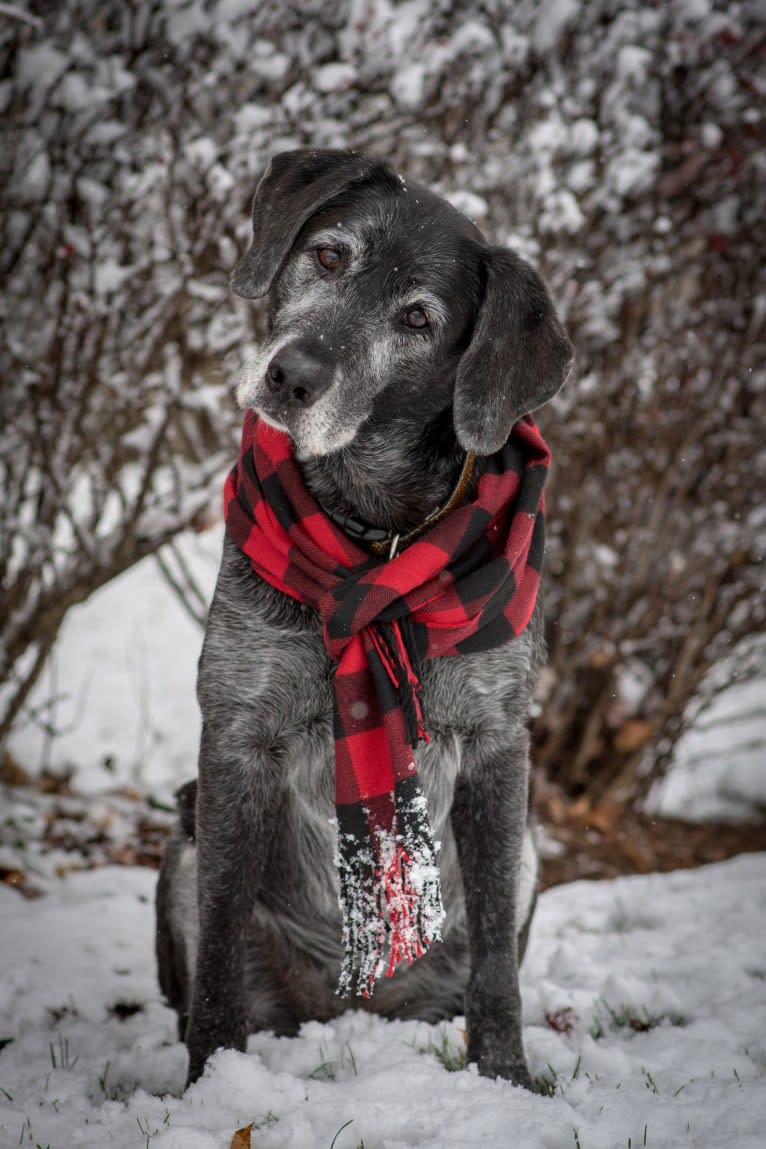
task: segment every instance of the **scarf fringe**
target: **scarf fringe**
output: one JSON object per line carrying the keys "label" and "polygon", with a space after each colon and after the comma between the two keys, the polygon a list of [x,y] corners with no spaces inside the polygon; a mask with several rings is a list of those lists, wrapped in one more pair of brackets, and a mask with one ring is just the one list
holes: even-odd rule
{"label": "scarf fringe", "polygon": [[410,965],[425,953],[433,941],[441,940],[441,927],[444,917],[437,857],[438,844],[433,842],[424,796],[420,794],[397,811],[396,832],[374,830],[372,849],[360,851],[358,838],[348,834],[339,836],[337,862],[340,880],[340,904],[343,916],[343,939],[345,952],[337,991],[340,996],[355,994],[367,998],[372,996],[376,979],[383,974],[390,978],[401,963]]}

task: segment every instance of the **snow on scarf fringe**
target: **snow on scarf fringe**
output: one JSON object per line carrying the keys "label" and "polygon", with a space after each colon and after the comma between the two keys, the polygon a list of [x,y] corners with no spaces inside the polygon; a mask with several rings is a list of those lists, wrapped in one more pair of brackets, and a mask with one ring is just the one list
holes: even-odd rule
{"label": "snow on scarf fringe", "polygon": [[336,774],[337,855],[345,953],[337,992],[371,996],[376,978],[418,958],[440,937],[444,915],[436,853],[425,801],[418,782],[413,748],[428,736],[420,703],[418,669],[423,660],[490,649],[523,632],[535,607],[544,542],[544,487],[551,455],[531,415],[519,420],[502,450],[484,460],[474,499],[439,520],[392,560],[379,559],[362,550],[329,519],[307,490],[288,436],[261,422],[251,410],[244,418],[240,458],[225,482],[225,516],[228,536],[247,555],[254,570],[272,586],[320,612],[325,648],[335,663],[334,704]]}

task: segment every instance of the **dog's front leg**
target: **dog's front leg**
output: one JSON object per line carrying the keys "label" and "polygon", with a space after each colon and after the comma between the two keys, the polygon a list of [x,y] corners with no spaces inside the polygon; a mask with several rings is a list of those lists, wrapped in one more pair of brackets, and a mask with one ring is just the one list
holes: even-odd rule
{"label": "dog's front leg", "polygon": [[528,769],[525,731],[520,745],[498,752],[496,746],[486,750],[476,741],[465,754],[463,772],[456,786],[452,810],[452,819],[464,885],[469,938],[470,971],[465,1000],[469,1061],[477,1063],[482,1076],[501,1077],[531,1089],[531,1082],[522,1047],[516,911],[516,890],[527,811]]}
{"label": "dog's front leg", "polygon": [[[247,936],[256,889],[264,866],[267,841],[266,827],[269,787],[264,785],[271,774],[268,761],[245,760],[230,750],[232,740],[225,730],[215,732],[205,725],[201,743],[196,818],[199,931],[194,989],[186,1040],[189,1056],[188,1084],[200,1077],[208,1057],[219,1047],[244,1050],[248,1034],[245,971]],[[255,758],[265,757],[265,753],[256,751]]]}

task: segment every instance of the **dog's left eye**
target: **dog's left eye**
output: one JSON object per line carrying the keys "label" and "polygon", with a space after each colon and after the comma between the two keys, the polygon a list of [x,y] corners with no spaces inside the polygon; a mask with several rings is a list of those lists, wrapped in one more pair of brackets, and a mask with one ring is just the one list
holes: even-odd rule
{"label": "dog's left eye", "polygon": [[342,256],[340,251],[334,248],[328,246],[318,248],[316,252],[316,257],[321,266],[326,270],[333,271],[339,267],[342,261]]}
{"label": "dog's left eye", "polygon": [[430,325],[430,321],[428,315],[424,309],[415,307],[407,311],[404,317],[405,326],[415,329],[422,329],[426,328]]}

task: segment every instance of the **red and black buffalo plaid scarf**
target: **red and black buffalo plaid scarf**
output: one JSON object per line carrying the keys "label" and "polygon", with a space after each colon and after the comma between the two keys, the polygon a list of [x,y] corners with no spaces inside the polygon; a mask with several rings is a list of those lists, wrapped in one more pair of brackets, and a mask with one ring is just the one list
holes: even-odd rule
{"label": "red and black buffalo plaid scarf", "polygon": [[428,739],[419,700],[418,668],[423,660],[485,650],[523,632],[534,610],[544,541],[543,489],[551,456],[532,417],[520,419],[503,449],[484,461],[474,500],[453,510],[392,559],[377,559],[358,547],[322,510],[306,487],[287,436],[246,413],[241,454],[225,485],[225,513],[227,532],[265,581],[320,613],[325,648],[335,664],[334,706],[339,877],[345,951],[338,992],[371,995],[376,976],[421,956],[432,940],[439,939],[443,913],[436,853],[423,794],[419,786],[413,750],[419,739]]}

